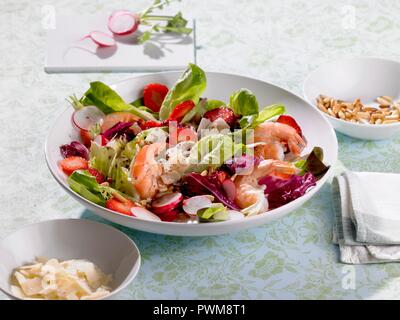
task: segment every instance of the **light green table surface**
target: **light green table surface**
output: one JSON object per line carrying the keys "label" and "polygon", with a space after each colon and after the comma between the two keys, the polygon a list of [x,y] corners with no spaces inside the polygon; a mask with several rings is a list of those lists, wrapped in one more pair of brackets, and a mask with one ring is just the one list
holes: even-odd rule
{"label": "light green table surface", "polygon": [[[245,231],[215,237],[187,238],[154,235],[123,228],[137,243],[143,256],[143,263],[138,278],[118,297],[122,299],[239,298],[248,299],[271,298],[363,299],[400,297],[400,264],[357,266],[349,270],[356,275],[354,290],[342,287],[343,277],[350,271],[338,263],[338,250],[331,244],[332,212],[330,206],[330,192],[328,184],[307,204],[279,221]],[[197,19],[198,62],[205,70],[230,72],[259,78],[284,87],[301,95],[302,82],[309,71],[332,59],[370,55],[400,59],[400,2],[393,0],[376,1],[258,0],[186,0],[180,5],[186,13]],[[92,80],[101,80],[109,83],[132,76],[128,74],[70,74],[48,75],[43,70],[46,31],[42,26],[50,1],[2,0],[0,6],[0,238],[26,224],[42,220],[69,217],[81,217],[100,220],[68,196],[54,180],[46,167],[43,150],[45,136],[54,119],[65,107],[65,97],[74,92],[81,94]],[[339,156],[344,165],[353,170],[400,172],[400,138],[378,142],[360,141],[337,134],[340,146]],[[85,13],[108,12],[118,8],[142,9],[147,1],[58,0],[52,2],[57,13]]]}

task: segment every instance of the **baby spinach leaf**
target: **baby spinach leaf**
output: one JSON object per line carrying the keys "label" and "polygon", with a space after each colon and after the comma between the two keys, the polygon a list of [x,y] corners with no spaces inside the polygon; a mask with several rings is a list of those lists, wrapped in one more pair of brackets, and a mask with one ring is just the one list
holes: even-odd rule
{"label": "baby spinach leaf", "polygon": [[162,104],[159,114],[160,120],[166,120],[176,105],[188,100],[192,100],[196,105],[199,100],[201,95],[204,91],[206,87],[206,76],[203,70],[194,64],[189,64],[188,68],[184,72],[180,78],[168,92]]}
{"label": "baby spinach leaf", "polygon": [[155,120],[154,116],[148,112],[142,110],[135,106],[128,104],[111,88],[107,85],[99,81],[90,83],[90,88],[79,101],[84,105],[94,105],[106,114],[116,112],[120,112],[124,111],[129,112],[145,120]]}
{"label": "baby spinach leaf", "polygon": [[233,110],[236,115],[245,116],[256,114],[259,112],[259,107],[258,102],[254,94],[248,89],[243,88],[238,91],[232,94],[230,98],[230,106]]}
{"label": "baby spinach leaf", "polygon": [[283,114],[285,111],[285,107],[282,105],[276,104],[263,108],[258,114],[257,114],[246,116],[241,118],[239,122],[242,129],[243,128],[254,128],[258,126],[260,124],[274,117]]}
{"label": "baby spinach leaf", "polygon": [[206,109],[207,111],[215,109],[221,107],[226,106],[226,103],[222,101],[218,100],[207,100]]}

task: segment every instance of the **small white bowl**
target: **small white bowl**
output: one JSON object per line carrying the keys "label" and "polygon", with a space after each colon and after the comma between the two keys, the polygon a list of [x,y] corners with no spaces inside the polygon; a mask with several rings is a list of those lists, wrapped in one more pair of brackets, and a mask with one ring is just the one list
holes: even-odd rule
{"label": "small white bowl", "polygon": [[[388,60],[376,58],[356,58],[352,59],[345,59],[331,62],[320,67],[309,74],[304,83],[303,91],[305,99],[316,108],[316,99],[321,94],[327,95],[339,100],[352,101],[360,97],[363,104],[374,106],[378,105],[373,101],[379,96],[391,96],[395,101],[400,99],[400,63]],[[400,133],[400,123],[386,124],[379,125],[354,123],[335,118],[321,112],[325,115],[336,130],[346,135],[361,139],[376,140],[391,138]]]}
{"label": "small white bowl", "polygon": [[12,299],[20,299],[12,294],[10,286],[10,278],[14,269],[20,266],[33,262],[35,258],[40,256],[62,260],[77,259],[85,259],[91,261],[104,272],[112,275],[113,279],[111,286],[114,291],[101,299],[109,299],[127,286],[135,277],[139,270],[141,262],[139,250],[133,241],[127,236],[113,227],[101,223],[80,219],[59,219],[40,222],[26,226],[9,235],[0,242],[0,289]]}

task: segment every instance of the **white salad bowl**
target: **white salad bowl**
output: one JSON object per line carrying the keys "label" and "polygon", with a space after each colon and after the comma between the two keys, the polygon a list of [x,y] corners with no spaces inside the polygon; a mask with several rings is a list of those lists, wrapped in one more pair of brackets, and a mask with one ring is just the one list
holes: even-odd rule
{"label": "white salad bowl", "polygon": [[133,241],[123,233],[113,227],[97,222],[81,219],[56,219],[32,224],[21,228],[0,241],[0,289],[13,299],[20,299],[12,294],[10,283],[11,276],[15,268],[34,262],[37,257],[55,258],[61,260],[84,259],[93,263],[106,273],[112,275],[112,281],[110,285],[113,290],[110,294],[100,299],[110,299],[128,285],[136,276],[140,268],[141,260],[139,250]]}
{"label": "white salad bowl", "polygon": [[[45,148],[46,161],[51,172],[59,184],[80,203],[103,218],[130,228],[160,234],[184,236],[200,236],[221,234],[256,226],[267,223],[283,216],[298,208],[315,194],[327,180],[331,172],[331,168],[318,182],[316,186],[301,197],[279,208],[240,220],[234,220],[212,223],[181,223],[144,220],[124,215],[92,203],[70,189],[67,183],[65,174],[59,169],[58,161],[62,159],[59,149],[60,145],[66,144],[77,138],[77,134],[71,123],[71,116],[74,110],[70,106],[57,118],[47,137]],[[203,96],[224,101],[228,100],[231,93],[241,88],[249,88],[256,96],[261,106],[265,106],[276,103],[285,104],[288,114],[292,115],[301,126],[308,143],[304,153],[309,153],[313,147],[318,146],[324,150],[324,162],[331,166],[337,161],[338,147],[336,136],[332,127],[326,119],[314,108],[302,99],[286,90],[265,82],[237,75],[207,72],[207,88]],[[181,72],[166,72],[131,78],[117,83],[112,86],[127,102],[133,101],[141,96],[143,87],[149,83],[159,82],[171,87],[180,76]]]}
{"label": "white salad bowl", "polygon": [[[326,64],[311,72],[304,82],[303,91],[305,99],[317,109],[316,102],[317,97],[322,94],[332,97],[339,100],[350,101],[360,98],[362,103],[366,105],[376,106],[375,99],[380,96],[390,96],[396,101],[400,99],[400,63],[388,60],[376,58],[355,58],[335,61]],[[354,123],[340,119],[335,118],[321,111],[320,111],[330,122],[335,129],[340,132],[349,136],[361,139],[373,140],[377,140],[390,138],[400,133],[400,123],[384,124],[379,125]]]}

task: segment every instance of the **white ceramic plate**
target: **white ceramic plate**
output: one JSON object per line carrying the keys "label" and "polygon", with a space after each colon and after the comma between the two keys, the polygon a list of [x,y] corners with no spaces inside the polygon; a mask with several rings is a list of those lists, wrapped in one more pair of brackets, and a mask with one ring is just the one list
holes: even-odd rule
{"label": "white ceramic plate", "polygon": [[184,69],[188,61],[195,61],[195,21],[189,21],[188,26],[193,28],[193,34],[186,36],[178,36],[172,33],[155,35],[152,40],[142,45],[137,45],[137,37],[146,29],[141,26],[134,34],[123,36],[113,36],[117,44],[112,47],[99,47],[89,39],[79,40],[94,29],[110,34],[107,24],[110,12],[106,14],[94,14],[64,15],[57,12],[57,21],[54,29],[50,28],[47,31],[47,37],[45,67],[45,71],[49,73],[82,72],[148,72]]}
{"label": "white ceramic plate", "polygon": [[[104,208],[88,201],[71,190],[66,183],[66,177],[56,163],[62,159],[59,150],[60,145],[68,143],[77,138],[70,119],[74,109],[69,106],[56,120],[47,137],[45,148],[46,160],[52,174],[62,187],[78,201],[90,210],[108,220],[131,228],[161,234],[188,236],[214,235],[247,228],[263,224],[285,215],[299,207],[316,193],[327,180],[331,170],[308,193],[292,202],[274,210],[241,220],[229,221],[215,223],[193,224],[147,221],[123,215]],[[203,96],[228,102],[231,93],[241,88],[247,88],[253,91],[257,97],[260,105],[265,106],[275,103],[281,103],[285,105],[288,113],[295,117],[299,123],[308,142],[308,145],[304,153],[310,152],[315,145],[323,148],[325,155],[324,162],[331,166],[337,161],[338,146],[336,136],[333,129],[327,120],[314,108],[299,97],[281,88],[262,81],[236,75],[207,72],[207,89]],[[180,76],[181,72],[166,72],[127,79],[112,86],[128,102],[133,101],[141,96],[143,87],[148,83],[159,82],[171,87]]]}
{"label": "white ceramic plate", "polygon": [[[316,98],[322,94],[346,101],[353,101],[359,97],[364,104],[375,106],[377,105],[374,100],[379,96],[391,96],[397,102],[400,98],[400,63],[393,61],[375,58],[356,58],[354,59],[345,59],[331,62],[324,65],[312,72],[305,80],[303,90],[305,99],[316,108]],[[331,123],[336,130],[349,136],[362,139],[376,140],[390,138],[400,133],[400,123],[378,125],[353,123],[332,117],[322,112],[321,112]]]}
{"label": "white ceramic plate", "polygon": [[59,219],[40,222],[26,226],[16,231],[0,241],[0,289],[12,298],[17,298],[10,292],[10,277],[14,269],[20,266],[31,263],[38,257],[56,258],[60,260],[85,259],[94,263],[104,272],[113,276],[112,286],[113,292],[102,299],[110,299],[129,284],[136,276],[139,270],[141,262],[140,253],[134,242],[122,232],[110,226],[101,223],[80,219]]}

